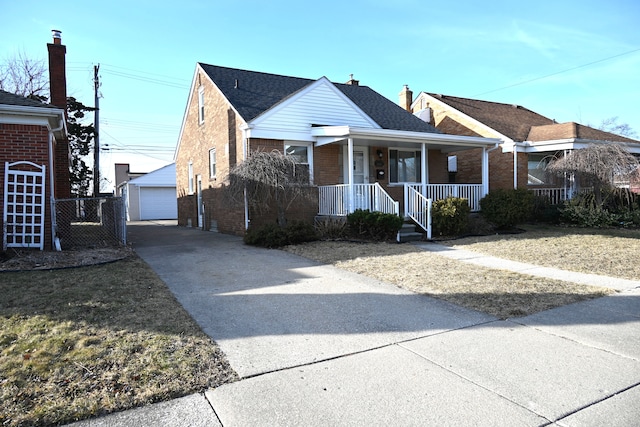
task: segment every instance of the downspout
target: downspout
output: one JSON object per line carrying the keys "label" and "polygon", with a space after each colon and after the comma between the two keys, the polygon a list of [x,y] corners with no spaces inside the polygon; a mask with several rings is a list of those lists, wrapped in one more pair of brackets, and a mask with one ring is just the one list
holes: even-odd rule
{"label": "downspout", "polygon": [[[243,146],[243,161],[246,161],[248,152],[248,140],[247,131],[250,127],[247,125],[241,125],[242,136]],[[250,222],[249,215],[249,210],[246,185],[243,191],[244,207],[245,229],[246,231],[249,227]]]}
{"label": "downspout", "polygon": [[50,205],[51,229],[52,245],[56,251],[61,251],[60,239],[56,236],[57,232],[57,224],[55,206],[55,178],[53,160],[53,146],[54,132],[58,132],[65,128],[65,119],[60,119],[60,126],[49,131],[48,151],[50,191]]}
{"label": "downspout", "polygon": [[517,144],[518,143],[514,142],[513,157],[513,177],[514,189],[518,189],[518,172],[517,151]]}
{"label": "downspout", "polygon": [[499,148],[501,144],[497,141],[493,147],[488,149],[483,147],[482,171],[482,179],[484,190],[484,196],[488,195],[489,189],[489,153]]}

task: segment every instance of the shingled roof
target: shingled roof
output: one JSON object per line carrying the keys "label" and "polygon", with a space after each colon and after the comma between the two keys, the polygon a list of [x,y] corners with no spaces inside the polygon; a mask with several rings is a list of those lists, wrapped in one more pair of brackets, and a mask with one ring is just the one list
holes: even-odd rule
{"label": "shingled roof", "polygon": [[2,90],[0,90],[0,104],[6,105],[10,105],[28,107],[56,108],[58,107],[49,104],[43,103],[39,101],[15,94]]}
{"label": "shingled roof", "polygon": [[531,127],[527,140],[533,142],[568,139],[576,139],[600,141],[637,143],[639,141],[596,129],[573,122],[567,122],[548,125]]}
{"label": "shingled roof", "polygon": [[461,112],[473,118],[515,141],[526,141],[532,126],[538,126],[551,125],[555,123],[553,120],[518,105],[499,103],[430,93],[428,94]]}
{"label": "shingled roof", "polygon": [[[207,74],[244,120],[250,121],[300,90],[317,80],[294,77],[230,68],[200,63],[198,64]],[[338,89],[383,129],[435,133],[441,133],[431,125],[417,118],[396,104],[366,86],[333,83]]]}

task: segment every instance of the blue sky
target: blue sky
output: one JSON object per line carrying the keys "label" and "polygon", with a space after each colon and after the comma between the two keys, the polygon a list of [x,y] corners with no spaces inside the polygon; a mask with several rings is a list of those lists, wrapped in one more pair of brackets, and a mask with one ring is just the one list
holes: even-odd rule
{"label": "blue sky", "polygon": [[112,178],[114,162],[130,163],[133,171],[150,171],[171,162],[196,62],[309,78],[326,77],[335,82],[346,82],[350,75],[395,102],[403,85],[408,84],[415,94],[424,91],[521,105],[560,122],[573,121],[596,126],[604,119],[616,116],[640,134],[640,3],[636,0],[582,1],[470,1],[426,2],[422,0],[272,1],[126,1],[116,0],[96,2],[20,0],[2,0],[3,30],[0,39],[0,62],[19,54],[46,61],[46,44],[52,41],[50,29],[62,30],[62,41],[67,47],[68,93],[88,105],[93,105],[93,65],[100,64],[101,88],[101,143],[111,149],[101,155],[102,175]]}

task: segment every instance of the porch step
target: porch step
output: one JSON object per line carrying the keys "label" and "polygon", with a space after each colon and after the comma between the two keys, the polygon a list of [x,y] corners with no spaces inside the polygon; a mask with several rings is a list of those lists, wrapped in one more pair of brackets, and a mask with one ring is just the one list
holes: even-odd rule
{"label": "porch step", "polygon": [[398,233],[397,240],[400,243],[424,240],[426,234],[419,232],[417,227],[414,223],[408,222],[404,224]]}

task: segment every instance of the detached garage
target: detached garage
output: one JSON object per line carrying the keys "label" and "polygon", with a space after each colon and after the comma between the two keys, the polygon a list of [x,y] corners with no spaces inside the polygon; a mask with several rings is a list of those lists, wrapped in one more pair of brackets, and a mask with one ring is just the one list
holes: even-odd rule
{"label": "detached garage", "polygon": [[123,194],[125,198],[127,206],[127,219],[131,221],[144,220],[177,219],[177,204],[176,183],[175,162],[164,167],[148,173],[140,177],[130,180],[123,185],[124,189]]}

